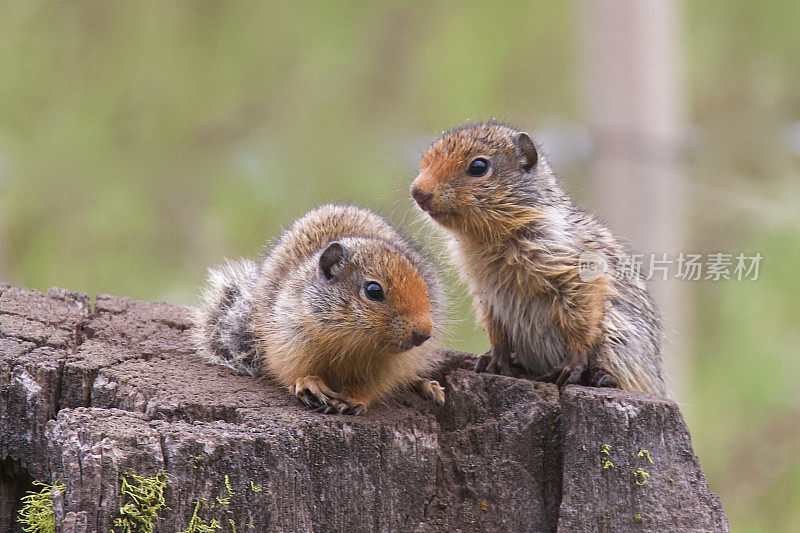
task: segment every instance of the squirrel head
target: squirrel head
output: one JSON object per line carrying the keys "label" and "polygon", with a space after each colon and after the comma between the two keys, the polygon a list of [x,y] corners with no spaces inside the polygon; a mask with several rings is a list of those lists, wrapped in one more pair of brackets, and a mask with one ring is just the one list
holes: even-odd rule
{"label": "squirrel head", "polygon": [[422,275],[403,249],[403,245],[373,238],[349,237],[329,243],[319,254],[316,280],[306,289],[309,293],[305,301],[312,302],[310,310],[316,321],[325,331],[324,338],[329,339],[330,350],[336,352],[357,351],[363,353],[397,353],[413,349],[423,344],[435,334],[429,289]]}
{"label": "squirrel head", "polygon": [[541,217],[541,213],[536,207],[559,193],[559,188],[546,161],[528,134],[497,122],[477,122],[466,124],[445,133],[433,143],[422,158],[419,174],[411,185],[411,194],[420,208],[427,212],[437,223],[451,230],[478,238],[487,238],[508,233]]}

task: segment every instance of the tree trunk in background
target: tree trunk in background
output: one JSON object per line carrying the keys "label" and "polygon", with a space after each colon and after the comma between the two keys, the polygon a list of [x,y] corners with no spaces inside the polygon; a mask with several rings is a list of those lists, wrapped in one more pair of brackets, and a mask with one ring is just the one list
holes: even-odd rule
{"label": "tree trunk in background", "polygon": [[[684,103],[678,5],[670,0],[584,0],[582,6],[587,115],[593,138],[593,155],[591,173],[596,208],[617,235],[627,241],[631,252],[645,254],[643,272],[648,272],[650,254],[655,253],[659,259],[665,251],[673,261],[680,251],[680,237],[683,233],[682,212],[686,204],[680,189],[682,166],[681,148],[684,131]],[[653,279],[649,285],[665,317],[666,337],[664,348],[665,371],[668,382],[678,399],[684,399],[687,382],[685,350],[687,336],[682,282],[678,280],[661,281]],[[675,276],[673,263],[668,276]]]}

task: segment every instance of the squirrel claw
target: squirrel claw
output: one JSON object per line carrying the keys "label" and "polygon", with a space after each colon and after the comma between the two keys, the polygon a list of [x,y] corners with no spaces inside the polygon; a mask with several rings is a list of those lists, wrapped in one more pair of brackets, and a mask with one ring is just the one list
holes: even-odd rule
{"label": "squirrel claw", "polygon": [[317,408],[319,404],[314,396],[306,389],[300,389],[295,392],[295,396],[307,407],[312,409]]}
{"label": "squirrel claw", "polygon": [[359,403],[354,405],[349,406],[342,411],[341,410],[341,414],[352,415],[361,415],[366,411],[366,407],[363,403]]}
{"label": "squirrel claw", "polygon": [[437,405],[443,405],[445,402],[445,390],[439,382],[435,380],[419,379],[414,384],[424,397],[432,401]]}
{"label": "squirrel claw", "polygon": [[553,371],[535,377],[536,382],[537,381],[549,383],[556,383],[557,379],[561,373],[561,369]]}
{"label": "squirrel claw", "polygon": [[556,380],[556,384],[560,389],[569,384],[579,384],[581,381],[581,377],[587,365],[580,363],[577,364],[565,364],[563,368],[560,371],[557,379]]}
{"label": "squirrel claw", "polygon": [[507,362],[502,362],[497,359],[492,360],[487,368],[487,372],[499,375],[508,376],[513,376],[510,364],[506,361]]}
{"label": "squirrel claw", "polygon": [[[328,387],[322,379],[316,376],[308,376],[298,380],[294,386],[293,391],[296,397],[307,407],[313,411],[326,414],[335,413],[341,414],[345,413],[352,414],[359,414],[365,410],[365,408],[362,403],[355,406],[351,400],[337,393]],[[363,407],[356,412],[350,413],[347,411],[359,406]]]}
{"label": "squirrel claw", "polygon": [[333,398],[328,398],[323,403],[319,400],[310,406],[307,402],[306,404],[313,412],[327,414],[351,414],[347,412],[353,407],[349,401],[343,401]]}
{"label": "squirrel claw", "polygon": [[599,368],[593,369],[590,381],[592,386],[599,387],[617,387],[618,385],[616,379],[610,374],[606,371]]}
{"label": "squirrel claw", "polygon": [[474,372],[481,373],[486,372],[489,365],[492,359],[491,350],[479,356],[474,368]]}
{"label": "squirrel claw", "polygon": [[479,357],[474,369],[476,373],[489,373],[507,376],[513,376],[509,359],[496,356],[491,350],[490,350],[480,356]]}

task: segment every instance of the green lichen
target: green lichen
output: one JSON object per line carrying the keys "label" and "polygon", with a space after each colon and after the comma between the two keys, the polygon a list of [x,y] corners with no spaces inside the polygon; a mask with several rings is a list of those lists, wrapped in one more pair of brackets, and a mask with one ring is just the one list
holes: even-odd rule
{"label": "green lichen", "polygon": [[203,456],[193,456],[192,458],[194,465],[193,463],[193,468],[198,469],[196,468],[202,467],[203,460]]}
{"label": "green lichen", "polygon": [[600,451],[601,455],[605,455],[602,458],[601,456],[603,469],[606,470],[613,468],[614,466],[613,462],[611,462],[610,457],[611,450],[612,448],[610,444],[603,444]]}
{"label": "green lichen", "polygon": [[639,467],[634,474],[636,484],[642,486],[646,484],[650,474]]}
{"label": "green lichen", "polygon": [[225,497],[221,497],[217,496],[216,499],[217,502],[222,505],[230,505],[231,501],[231,497],[236,493],[232,488],[228,475],[226,474],[224,477],[224,483],[228,494],[229,495]]}
{"label": "green lichen", "polygon": [[649,463],[654,464],[654,462],[650,455],[649,451],[645,449],[641,449],[637,454],[638,457],[646,457],[649,462]]}
{"label": "green lichen", "polygon": [[187,529],[180,533],[212,533],[216,530],[221,530],[222,528],[218,521],[213,518],[209,522],[198,515],[205,500],[197,499],[195,507]]}
{"label": "green lichen", "polygon": [[635,520],[641,522],[642,520],[642,515],[639,513],[637,513],[634,517]]}
{"label": "green lichen", "polygon": [[257,493],[262,491],[263,490],[260,486],[254,485],[253,481],[251,479],[250,484],[250,486],[252,491]]}
{"label": "green lichen", "polygon": [[159,511],[167,509],[164,494],[168,478],[166,473],[160,472],[150,477],[141,476],[128,472],[120,477],[121,486],[120,491],[124,501],[128,501],[119,510],[119,517],[114,519],[112,533],[153,533],[155,529],[155,521],[160,519]]}
{"label": "green lichen", "polygon": [[587,451],[586,445],[583,445],[582,447],[583,451]]}
{"label": "green lichen", "polygon": [[[216,496],[209,501],[203,498],[199,498],[195,500],[195,506],[187,529],[180,533],[209,533],[218,529],[222,529],[221,524],[227,522],[230,526],[231,532],[236,533],[237,529],[237,525],[231,516],[234,513],[228,508],[231,504],[236,492],[233,488],[229,475],[225,474],[224,479],[225,492]],[[251,489],[255,492],[259,492],[263,489],[254,485],[251,480]]]}
{"label": "green lichen", "polygon": [[33,484],[41,488],[38,492],[30,491],[21,498],[22,507],[19,511],[18,516],[18,521],[22,528],[27,533],[54,533],[55,529],[55,520],[52,505],[52,492],[54,488],[63,491],[65,487],[61,484],[57,483],[53,485],[49,485],[35,480]]}

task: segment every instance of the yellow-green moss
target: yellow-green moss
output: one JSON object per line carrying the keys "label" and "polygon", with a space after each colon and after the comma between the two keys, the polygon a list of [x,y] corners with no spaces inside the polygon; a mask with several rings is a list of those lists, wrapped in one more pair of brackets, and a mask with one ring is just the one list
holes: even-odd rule
{"label": "yellow-green moss", "polygon": [[197,499],[195,507],[187,529],[180,533],[212,533],[216,530],[221,530],[222,528],[218,521],[216,519],[212,518],[210,522],[199,516],[200,509],[204,502],[202,499]]}
{"label": "yellow-green moss", "polygon": [[641,449],[637,454],[638,457],[646,457],[649,462],[649,463],[654,464],[654,462],[650,455],[649,451],[645,449]]}
{"label": "yellow-green moss", "polygon": [[636,484],[642,486],[646,484],[650,474],[639,467],[634,474]]}
{"label": "yellow-green moss", "polygon": [[52,491],[55,487],[60,491],[64,491],[64,485],[57,483],[53,485],[49,485],[35,480],[33,484],[42,488],[38,492],[30,491],[21,499],[22,507],[19,511],[18,517],[18,521],[22,528],[27,533],[54,533],[55,529],[55,519],[52,506]]}
{"label": "yellow-green moss", "polygon": [[605,457],[601,457],[602,461],[603,470],[607,470],[614,467],[613,461],[611,463],[610,456],[611,450],[612,448],[610,444],[603,444],[601,447],[600,453]]}
{"label": "yellow-green moss", "polygon": [[121,486],[120,491],[123,497],[123,501],[127,500],[119,510],[119,517],[114,519],[112,533],[153,533],[155,529],[155,521],[160,519],[159,511],[167,509],[164,497],[164,493],[168,478],[166,473],[160,472],[150,477],[140,476],[128,471],[120,477]]}

